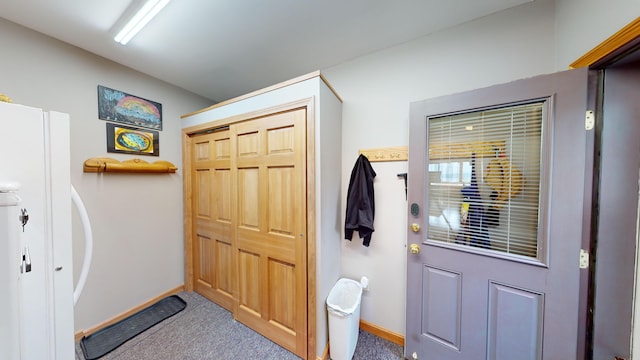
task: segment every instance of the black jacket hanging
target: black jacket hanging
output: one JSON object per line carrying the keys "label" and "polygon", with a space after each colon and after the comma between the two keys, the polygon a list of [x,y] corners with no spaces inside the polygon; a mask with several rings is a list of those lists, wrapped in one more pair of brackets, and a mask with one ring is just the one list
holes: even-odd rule
{"label": "black jacket hanging", "polygon": [[366,156],[360,154],[352,171],[347,196],[347,203],[345,221],[345,239],[351,240],[354,230],[358,230],[360,238],[363,238],[363,245],[368,247],[370,243],[372,234],[374,230],[373,224],[375,213],[375,207],[373,181],[376,174]]}

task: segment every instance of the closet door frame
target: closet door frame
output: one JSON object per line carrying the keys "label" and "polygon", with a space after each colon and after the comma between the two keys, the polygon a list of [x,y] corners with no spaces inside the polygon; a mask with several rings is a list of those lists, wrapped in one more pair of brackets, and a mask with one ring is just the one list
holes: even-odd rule
{"label": "closet door frame", "polygon": [[[306,220],[307,224],[306,233],[307,244],[306,248],[307,268],[307,359],[316,359],[316,220],[316,208],[315,195],[316,191],[315,176],[316,157],[315,150],[315,115],[314,98],[312,97],[230,117],[183,129],[182,134],[183,191],[184,233],[184,272],[185,276],[184,283],[185,291],[194,291],[194,274],[193,270],[194,260],[194,227],[192,175],[192,136],[218,128],[241,122],[255,119],[276,113],[289,111],[297,109],[306,109],[306,199],[307,211]],[[235,288],[233,296],[237,296]]]}

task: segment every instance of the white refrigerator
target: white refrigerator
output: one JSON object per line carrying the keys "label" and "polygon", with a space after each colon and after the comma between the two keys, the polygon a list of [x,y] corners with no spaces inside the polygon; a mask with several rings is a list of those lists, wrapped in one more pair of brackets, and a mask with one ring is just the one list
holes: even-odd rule
{"label": "white refrigerator", "polygon": [[0,102],[0,359],[19,360],[74,359],[73,286],[71,216],[70,148],[69,116],[65,114],[14,104]]}

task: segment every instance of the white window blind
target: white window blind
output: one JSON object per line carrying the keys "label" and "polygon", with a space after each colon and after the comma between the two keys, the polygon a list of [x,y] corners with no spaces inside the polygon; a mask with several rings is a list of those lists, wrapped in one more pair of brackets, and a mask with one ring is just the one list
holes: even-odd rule
{"label": "white window blind", "polygon": [[543,114],[544,102],[534,103],[428,119],[429,169],[428,193],[429,197],[429,222],[428,235],[430,240],[454,243],[534,258],[540,258],[540,245],[538,240]]}

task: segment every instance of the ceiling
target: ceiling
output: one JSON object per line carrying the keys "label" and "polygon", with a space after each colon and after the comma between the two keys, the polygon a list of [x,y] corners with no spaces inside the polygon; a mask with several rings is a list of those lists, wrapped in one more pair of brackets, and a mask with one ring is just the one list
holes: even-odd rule
{"label": "ceiling", "polygon": [[121,15],[139,7],[140,0],[20,0],[0,0],[0,17],[40,32],[203,96],[215,102],[222,101],[314,71],[319,70],[453,26],[534,0],[224,0],[173,0],[139,33],[125,47],[113,41]]}

